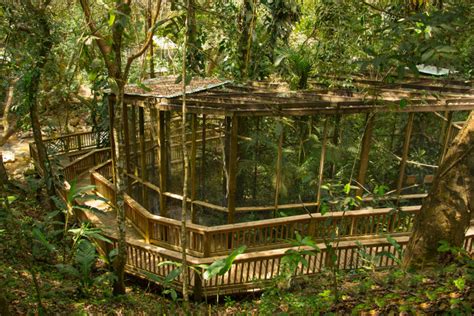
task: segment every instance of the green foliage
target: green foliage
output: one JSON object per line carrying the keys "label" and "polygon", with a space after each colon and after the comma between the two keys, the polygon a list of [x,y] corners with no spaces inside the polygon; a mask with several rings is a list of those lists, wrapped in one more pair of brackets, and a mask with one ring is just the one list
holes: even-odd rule
{"label": "green foliage", "polygon": [[245,252],[247,246],[241,246],[230,253],[228,256],[222,259],[217,260],[208,266],[204,270],[203,277],[206,281],[216,276],[221,276],[228,272],[237,256]]}

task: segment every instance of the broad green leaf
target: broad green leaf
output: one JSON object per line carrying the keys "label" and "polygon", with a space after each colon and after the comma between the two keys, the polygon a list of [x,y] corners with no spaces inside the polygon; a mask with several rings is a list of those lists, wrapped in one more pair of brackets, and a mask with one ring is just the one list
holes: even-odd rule
{"label": "broad green leaf", "polygon": [[246,246],[242,246],[237,249],[233,251],[230,255],[223,259],[220,259],[212,263],[206,270],[203,275],[204,280],[208,280],[213,277],[217,275],[223,275],[230,270],[231,267],[236,257],[244,252],[246,248]]}
{"label": "broad green leaf", "polygon": [[112,26],[114,23],[116,18],[116,14],[114,12],[110,12],[109,14],[109,18],[108,22],[109,26]]}
{"label": "broad green leaf", "polygon": [[177,268],[173,270],[165,277],[164,281],[165,283],[169,283],[175,280],[181,273],[181,268]]}

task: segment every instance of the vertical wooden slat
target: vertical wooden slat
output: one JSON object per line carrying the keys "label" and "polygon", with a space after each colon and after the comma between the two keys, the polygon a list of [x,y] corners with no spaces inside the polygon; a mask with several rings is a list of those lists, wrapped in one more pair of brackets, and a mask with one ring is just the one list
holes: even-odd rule
{"label": "vertical wooden slat", "polygon": [[191,144],[190,167],[190,179],[191,187],[190,191],[191,207],[191,219],[192,223],[196,223],[196,217],[195,206],[193,202],[196,198],[196,158],[197,154],[196,145],[196,139],[197,119],[197,115],[192,113],[191,124],[192,133],[191,138]]}
{"label": "vertical wooden slat", "polygon": [[158,124],[158,134],[159,156],[159,178],[160,194],[159,192],[160,215],[165,217],[167,216],[166,197],[164,194],[167,190],[167,175],[168,169],[167,152],[166,135],[165,137],[166,129],[165,111],[159,111],[158,116],[159,123]]}
{"label": "vertical wooden slat", "polygon": [[402,155],[400,164],[399,175],[396,194],[398,199],[400,195],[404,180],[405,174],[406,164],[409,152],[410,143],[415,113],[411,112],[412,113],[409,113],[408,121],[405,128],[405,135],[404,139]]}
{"label": "vertical wooden slat", "polygon": [[373,131],[374,126],[375,122],[375,113],[367,113],[367,121],[365,130],[362,141],[362,148],[361,148],[359,168],[357,180],[360,187],[356,192],[356,196],[362,196],[364,191],[363,187],[365,184],[366,176],[368,168],[370,150]]}
{"label": "vertical wooden slat", "polygon": [[228,211],[228,223],[230,224],[235,222],[236,193],[237,164],[238,134],[238,117],[234,114],[232,117],[232,125],[231,130],[229,151],[228,180],[228,201],[227,205]]}
{"label": "vertical wooden slat", "polygon": [[281,128],[278,145],[277,153],[276,174],[275,190],[274,201],[274,208],[273,217],[277,217],[276,216],[278,209],[279,200],[280,188],[281,177],[282,161],[282,151],[284,136],[284,128],[282,124],[280,123],[281,124]]}
{"label": "vertical wooden slat", "polygon": [[320,198],[321,200],[321,187],[323,183],[324,169],[326,150],[328,135],[328,118],[326,118],[324,123],[323,136],[323,140],[321,150],[319,169],[318,183],[316,201],[318,204],[317,208],[317,212],[319,212],[321,207]]}
{"label": "vertical wooden slat", "polygon": [[130,132],[132,146],[133,154],[134,170],[133,170],[135,175],[138,176],[138,146],[136,130],[136,106],[135,104],[131,104],[131,127],[130,125],[131,134]]}
{"label": "vertical wooden slat", "polygon": [[[126,171],[127,173],[131,173],[130,154],[130,139],[129,128],[128,109],[128,105],[124,103],[123,105],[122,114],[122,120],[124,132],[124,137],[125,155]],[[128,193],[129,191],[130,187],[129,189],[128,187]]]}
{"label": "vertical wooden slat", "polygon": [[[147,172],[146,157],[145,136],[145,132],[144,111],[144,107],[140,105],[139,110],[139,130],[140,152],[140,161],[141,177],[143,181],[147,181]],[[142,183],[142,205],[148,210],[148,193],[146,189]]]}
{"label": "vertical wooden slat", "polygon": [[200,198],[203,200],[205,200],[206,191],[205,180],[206,155],[206,115],[202,114],[202,121],[201,150],[201,157],[200,182],[199,180],[200,186],[200,193],[201,191]]}

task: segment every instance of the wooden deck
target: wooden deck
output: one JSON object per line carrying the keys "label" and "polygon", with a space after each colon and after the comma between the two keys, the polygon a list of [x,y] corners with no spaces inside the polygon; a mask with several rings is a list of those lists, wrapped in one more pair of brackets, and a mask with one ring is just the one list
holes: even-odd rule
{"label": "wooden deck", "polygon": [[[394,210],[389,208],[330,213],[323,216],[318,213],[244,223],[209,227],[188,223],[188,264],[195,267],[198,272],[190,268],[189,288],[198,297],[203,295],[230,294],[260,290],[276,276],[280,274],[282,268],[281,261],[288,250],[314,250],[307,247],[293,247],[288,241],[296,238],[296,232],[304,236],[311,236],[317,243],[319,250],[311,254],[302,254],[308,265],[300,265],[295,273],[297,277],[314,275],[332,267],[334,263],[329,259],[333,250],[337,257],[336,265],[341,269],[355,269],[363,267],[381,268],[397,265],[396,260],[387,256],[381,256],[380,252],[391,253],[397,259],[400,255],[386,237],[391,235],[404,250],[407,244],[413,224],[413,220],[421,206],[411,206]],[[151,214],[130,196],[125,195],[125,209],[127,220],[127,262],[126,269],[127,273],[147,278],[150,273],[162,278],[166,277],[175,267],[169,265],[158,266],[160,262],[169,261],[181,262],[180,221]],[[79,185],[90,184],[95,185],[95,193],[111,201],[115,202],[115,193],[114,186],[109,180],[111,176],[111,165],[105,150],[91,149],[89,153],[82,153],[72,162],[62,167],[72,169],[70,175],[77,177]],[[77,212],[77,218],[81,221],[87,221],[102,229],[105,236],[113,240],[113,245],[98,241],[103,253],[109,253],[117,244],[117,227],[116,214],[109,204],[100,200],[77,201],[96,208],[97,212]],[[247,245],[247,252],[237,257],[228,273],[205,281],[201,279],[203,264],[209,264],[224,257],[241,245]],[[473,253],[474,225],[467,231],[464,248]],[[171,285],[180,291],[183,280],[181,276]]]}

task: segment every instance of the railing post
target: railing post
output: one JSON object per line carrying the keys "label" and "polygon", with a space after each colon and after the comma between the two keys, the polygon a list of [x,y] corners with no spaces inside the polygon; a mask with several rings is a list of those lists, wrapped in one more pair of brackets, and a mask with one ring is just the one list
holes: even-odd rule
{"label": "railing post", "polygon": [[148,218],[145,218],[146,222],[144,236],[145,234],[145,243],[150,243],[150,236],[149,232],[150,222]]}
{"label": "railing post", "polygon": [[193,295],[193,299],[198,302],[202,301],[203,293],[202,279],[201,277],[203,273],[201,268],[201,273],[197,272],[199,271],[194,271],[194,280]]}
{"label": "railing post", "polygon": [[81,135],[77,135],[77,140],[78,150],[80,151],[82,148],[81,139]]}
{"label": "railing post", "polygon": [[210,237],[210,233],[209,231],[205,231],[203,237],[203,257],[206,258],[210,256],[210,251],[211,247],[210,242],[211,241]]}
{"label": "railing post", "polygon": [[308,230],[308,235],[311,237],[315,237],[316,231],[316,218],[312,217],[310,219]]}
{"label": "railing post", "polygon": [[354,230],[355,225],[356,217],[353,216],[351,221],[351,225],[349,235],[352,236],[353,236]]}

